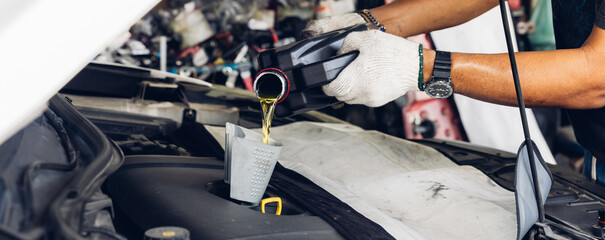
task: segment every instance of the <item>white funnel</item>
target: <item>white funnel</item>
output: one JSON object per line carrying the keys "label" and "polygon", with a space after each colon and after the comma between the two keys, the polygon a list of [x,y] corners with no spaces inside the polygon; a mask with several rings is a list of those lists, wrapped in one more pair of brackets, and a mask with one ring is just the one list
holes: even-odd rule
{"label": "white funnel", "polygon": [[251,203],[256,205],[261,201],[275,166],[281,150],[282,144],[274,139],[270,139],[270,144],[262,144],[262,134],[250,130],[231,123],[226,123],[225,175],[225,182],[230,183],[230,198]]}

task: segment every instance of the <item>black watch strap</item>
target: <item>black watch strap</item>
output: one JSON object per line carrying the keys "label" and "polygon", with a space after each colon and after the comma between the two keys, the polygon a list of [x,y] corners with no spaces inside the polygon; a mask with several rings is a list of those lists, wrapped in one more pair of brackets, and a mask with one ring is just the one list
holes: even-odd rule
{"label": "black watch strap", "polygon": [[451,68],[451,54],[450,52],[442,51],[436,51],[436,55],[433,70],[433,78],[442,79],[448,79],[450,78]]}

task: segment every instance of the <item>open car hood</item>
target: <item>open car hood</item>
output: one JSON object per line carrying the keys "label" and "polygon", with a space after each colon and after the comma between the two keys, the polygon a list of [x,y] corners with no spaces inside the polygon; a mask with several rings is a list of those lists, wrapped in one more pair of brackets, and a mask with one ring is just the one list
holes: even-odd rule
{"label": "open car hood", "polygon": [[120,34],[124,32],[154,6],[160,0],[122,0],[88,1],[66,0],[68,1],[0,1],[0,76],[1,85],[0,92],[0,143],[2,143],[29,122],[42,111],[48,100],[88,63],[92,58]]}

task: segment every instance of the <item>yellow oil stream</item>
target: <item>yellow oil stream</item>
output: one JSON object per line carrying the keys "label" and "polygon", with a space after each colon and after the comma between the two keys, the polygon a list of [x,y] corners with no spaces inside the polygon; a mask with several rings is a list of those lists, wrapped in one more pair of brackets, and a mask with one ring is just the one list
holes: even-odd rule
{"label": "yellow oil stream", "polygon": [[259,97],[263,113],[262,125],[263,141],[264,144],[269,144],[270,140],[271,121],[272,121],[273,116],[277,100],[278,99],[274,97],[272,98],[267,98]]}

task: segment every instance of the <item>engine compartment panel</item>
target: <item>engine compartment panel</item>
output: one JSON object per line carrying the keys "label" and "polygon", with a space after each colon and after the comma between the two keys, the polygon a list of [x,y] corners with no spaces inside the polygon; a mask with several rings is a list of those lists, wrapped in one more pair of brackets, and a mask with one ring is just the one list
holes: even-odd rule
{"label": "engine compartment panel", "polygon": [[106,187],[117,208],[121,209],[140,229],[148,229],[163,226],[177,226],[187,228],[191,233],[192,239],[230,239],[234,238],[249,239],[342,239],[341,235],[325,221],[300,207],[294,200],[288,198],[271,186],[265,196],[282,196],[284,209],[282,215],[262,214],[257,207],[241,204],[228,198],[229,187],[222,181],[224,175],[223,162],[218,159],[210,157],[196,157],[145,155],[126,156],[125,164],[107,180]]}

